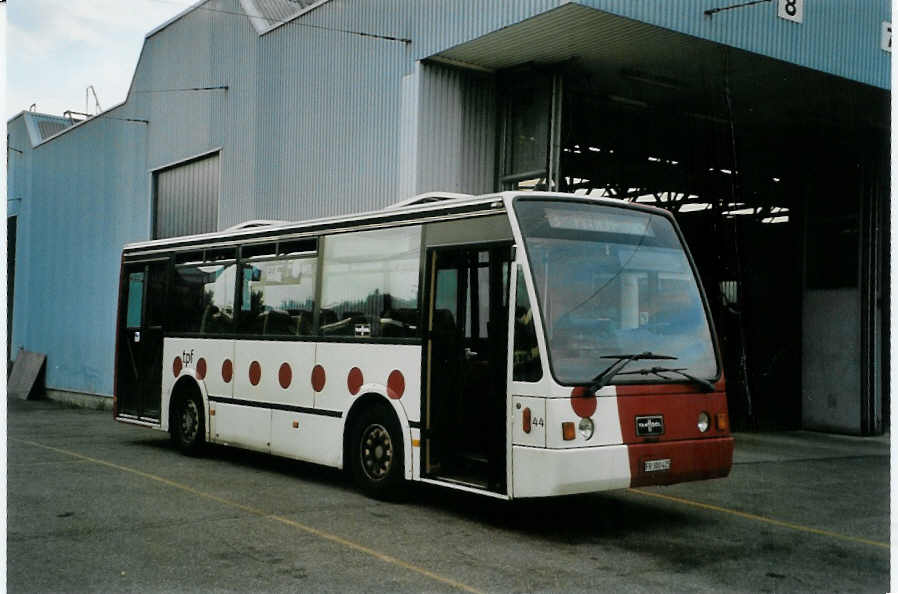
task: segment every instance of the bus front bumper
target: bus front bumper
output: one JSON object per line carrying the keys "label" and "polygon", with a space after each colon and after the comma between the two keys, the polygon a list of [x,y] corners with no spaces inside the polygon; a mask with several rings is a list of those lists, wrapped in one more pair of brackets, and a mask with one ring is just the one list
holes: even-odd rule
{"label": "bus front bumper", "polygon": [[553,496],[583,493],[650,485],[664,485],[687,481],[726,477],[732,466],[733,442],[731,437],[563,449],[549,449],[521,446],[512,446],[513,498]]}

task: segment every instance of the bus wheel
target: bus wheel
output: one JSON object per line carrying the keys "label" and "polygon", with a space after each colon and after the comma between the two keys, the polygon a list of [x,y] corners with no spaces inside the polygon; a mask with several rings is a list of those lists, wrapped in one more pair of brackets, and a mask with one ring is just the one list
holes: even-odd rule
{"label": "bus wheel", "polygon": [[198,454],[204,443],[205,434],[204,417],[199,399],[194,395],[186,395],[178,398],[173,409],[173,414],[170,420],[171,436],[177,448],[182,452],[189,455],[194,455]]}
{"label": "bus wheel", "polygon": [[403,442],[398,424],[392,411],[381,404],[363,411],[353,424],[349,462],[354,481],[363,492],[372,497],[380,499],[393,499],[398,495],[404,472]]}

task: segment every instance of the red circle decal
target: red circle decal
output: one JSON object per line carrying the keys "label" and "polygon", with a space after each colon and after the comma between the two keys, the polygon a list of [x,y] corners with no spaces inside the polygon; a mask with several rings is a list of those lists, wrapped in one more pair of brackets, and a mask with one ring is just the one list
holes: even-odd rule
{"label": "red circle decal", "polygon": [[588,394],[586,389],[582,387],[576,387],[572,389],[570,400],[574,412],[580,417],[585,418],[591,417],[595,412],[597,407],[597,397],[593,394]]}
{"label": "red circle decal", "polygon": [[225,359],[222,365],[221,373],[222,377],[225,383],[230,383],[233,376],[233,365],[230,359]]}
{"label": "red circle decal", "polygon": [[207,364],[205,358],[200,358],[197,362],[196,369],[196,373],[197,379],[202,380],[204,379],[207,372]]}
{"label": "red circle decal", "polygon": [[311,382],[314,392],[321,392],[326,382],[326,376],[324,368],[320,365],[315,365],[312,371],[311,378]]}
{"label": "red circle decal", "polygon": [[255,386],[260,382],[261,376],[261,367],[258,361],[253,361],[249,368],[249,380],[252,385]]}
{"label": "red circle decal", "polygon": [[364,382],[361,370],[357,367],[353,367],[348,374],[347,383],[349,391],[352,395],[356,395]]}
{"label": "red circle decal", "polygon": [[404,393],[405,385],[403,374],[398,370],[393,370],[389,376],[387,384],[387,394],[392,399],[400,399]]}
{"label": "red circle decal", "polygon": [[173,363],[173,372],[175,377],[179,376],[183,366],[181,358],[178,356],[176,356]]}
{"label": "red circle decal", "polygon": [[285,362],[280,367],[278,375],[280,384],[283,389],[287,389],[290,385],[292,381],[292,370],[289,364]]}

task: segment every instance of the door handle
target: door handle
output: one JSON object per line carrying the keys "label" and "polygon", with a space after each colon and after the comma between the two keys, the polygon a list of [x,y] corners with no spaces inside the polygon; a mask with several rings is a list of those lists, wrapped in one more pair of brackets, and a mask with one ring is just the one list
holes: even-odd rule
{"label": "door handle", "polygon": [[475,351],[472,351],[469,347],[465,347],[464,351],[466,360],[467,359],[471,359],[477,356],[479,354]]}
{"label": "door handle", "polygon": [[135,331],[134,336],[134,342],[139,344],[141,335],[140,331]]}

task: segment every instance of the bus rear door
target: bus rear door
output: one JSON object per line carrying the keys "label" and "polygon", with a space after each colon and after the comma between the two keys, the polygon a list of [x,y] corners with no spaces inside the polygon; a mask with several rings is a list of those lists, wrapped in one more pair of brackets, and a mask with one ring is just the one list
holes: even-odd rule
{"label": "bus rear door", "polygon": [[124,279],[121,299],[124,304],[122,319],[119,323],[117,385],[117,414],[136,418],[143,421],[156,422],[160,420],[163,331],[159,321],[165,306],[166,285],[168,269],[168,260],[126,264],[123,270]]}

